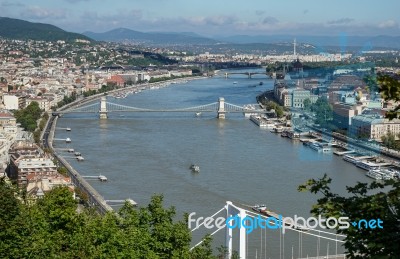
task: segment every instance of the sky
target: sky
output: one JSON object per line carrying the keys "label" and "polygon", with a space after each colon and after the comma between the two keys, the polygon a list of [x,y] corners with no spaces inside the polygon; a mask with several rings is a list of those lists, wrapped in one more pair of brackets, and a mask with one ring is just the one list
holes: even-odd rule
{"label": "sky", "polygon": [[127,28],[138,31],[179,32],[193,32],[206,36],[255,35],[336,35],[343,34],[365,36],[388,35],[400,36],[400,0],[382,0],[378,1],[362,0],[242,0],[136,0],[0,0],[0,16],[27,20],[33,22],[49,23],[57,26],[65,30],[81,33],[85,31],[102,32],[117,28]]}

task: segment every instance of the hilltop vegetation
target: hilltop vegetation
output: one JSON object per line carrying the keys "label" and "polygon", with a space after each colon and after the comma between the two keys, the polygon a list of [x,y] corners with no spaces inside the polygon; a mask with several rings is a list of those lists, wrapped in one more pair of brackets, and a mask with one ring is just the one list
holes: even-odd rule
{"label": "hilltop vegetation", "polygon": [[[163,197],[159,195],[152,198],[150,203],[147,207],[136,209],[127,203],[116,213],[109,213],[103,216],[90,209],[81,209],[77,211],[77,202],[73,198],[72,193],[67,187],[58,187],[49,192],[42,198],[34,202],[30,201],[23,192],[17,199],[18,190],[6,183],[3,178],[0,178],[0,233],[0,258],[132,258],[155,259],[159,258],[216,259],[212,254],[210,238],[202,245],[190,252],[191,233],[187,226],[187,221],[174,221],[175,211],[174,207],[163,209]],[[220,253],[224,253],[224,249],[219,249]]]}
{"label": "hilltop vegetation", "polygon": [[0,17],[0,37],[8,38],[10,39],[25,40],[32,39],[30,40],[49,41],[58,41],[56,40],[73,41],[79,39],[92,41],[91,39],[83,35],[77,33],[73,33],[65,31],[55,26],[49,24],[37,23],[33,23],[26,21],[18,19],[14,19],[5,17]]}

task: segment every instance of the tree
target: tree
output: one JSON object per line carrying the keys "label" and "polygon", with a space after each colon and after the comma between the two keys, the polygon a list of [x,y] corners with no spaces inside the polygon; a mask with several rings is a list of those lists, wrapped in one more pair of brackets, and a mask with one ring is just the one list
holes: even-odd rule
{"label": "tree", "polygon": [[311,108],[311,104],[312,106],[311,100],[308,98],[306,98],[303,102],[304,111],[305,110],[310,110]]}
{"label": "tree", "polygon": [[[299,191],[308,191],[315,194],[319,193],[322,197],[318,199],[311,212],[316,215],[320,215],[324,217],[348,217],[352,223],[349,228],[337,229],[338,233],[346,235],[344,247],[345,246],[349,258],[398,258],[400,252],[400,181],[388,180],[383,183],[374,182],[370,184],[362,183],[358,183],[353,187],[347,187],[348,194],[343,196],[333,193],[330,189],[329,185],[332,180],[325,175],[320,179],[315,180],[311,179],[299,187]],[[387,100],[400,101],[400,83],[392,77],[385,75],[378,75],[378,80],[379,88],[384,99]],[[360,219],[371,220],[378,219],[383,222],[383,228],[360,227]],[[400,105],[385,115],[388,119],[398,118]],[[383,141],[390,145],[394,140],[394,135],[383,137]]]}
{"label": "tree", "polygon": [[395,148],[397,147],[396,138],[395,140],[395,135],[393,133],[389,132],[388,133],[388,134],[381,137],[381,138],[383,145],[389,148]]}
{"label": "tree", "polygon": [[[344,245],[349,258],[369,258],[381,256],[387,256],[384,258],[396,258],[400,253],[400,182],[392,180],[381,183],[374,182],[370,184],[362,183],[358,183],[353,187],[346,187],[350,196],[341,196],[331,191],[329,185],[332,180],[325,174],[322,178],[317,180],[311,179],[306,183],[299,186],[299,191],[308,191],[315,194],[318,193],[322,195],[318,200],[311,211],[315,215],[320,215],[326,218],[333,217],[337,218],[342,217],[348,217],[351,224],[349,228],[341,229],[337,228],[337,232],[346,236]],[[383,228],[371,228],[359,223],[361,219],[369,220],[373,219],[377,220],[380,219],[383,223]],[[357,223],[362,225],[357,227]]]}
{"label": "tree", "polygon": [[[377,78],[378,83],[380,92],[382,97],[385,101],[393,101],[399,104],[400,100],[400,82],[396,79],[388,75],[379,74]],[[386,112],[385,116],[390,119],[399,118],[400,118],[400,104],[391,110]]]}

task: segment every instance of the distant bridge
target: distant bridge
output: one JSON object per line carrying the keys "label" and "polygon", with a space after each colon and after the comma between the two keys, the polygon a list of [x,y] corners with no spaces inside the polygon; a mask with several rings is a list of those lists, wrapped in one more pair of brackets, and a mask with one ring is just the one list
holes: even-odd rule
{"label": "distant bridge", "polygon": [[229,78],[230,75],[245,75],[250,79],[251,79],[253,75],[265,75],[269,77],[266,72],[225,72],[224,74],[225,78]]}
{"label": "distant bridge", "polygon": [[266,111],[262,109],[253,109],[247,106],[239,106],[234,104],[226,103],[224,98],[220,97],[217,102],[207,104],[198,106],[184,108],[168,109],[155,109],[141,108],[113,103],[108,101],[106,96],[102,96],[100,101],[85,105],[80,105],[73,107],[69,108],[65,110],[54,112],[53,115],[65,114],[72,113],[98,113],[101,120],[102,119],[107,119],[108,113],[115,112],[183,112],[199,113],[208,112],[213,112],[217,113],[217,118],[221,119],[225,119],[225,114],[228,113],[260,113],[258,114],[266,113]]}

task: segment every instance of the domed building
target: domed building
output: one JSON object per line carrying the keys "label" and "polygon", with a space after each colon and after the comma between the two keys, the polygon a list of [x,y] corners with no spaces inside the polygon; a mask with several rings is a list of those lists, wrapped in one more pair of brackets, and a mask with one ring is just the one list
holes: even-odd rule
{"label": "domed building", "polygon": [[298,57],[294,62],[292,62],[293,71],[294,73],[303,74],[303,65],[300,61]]}

